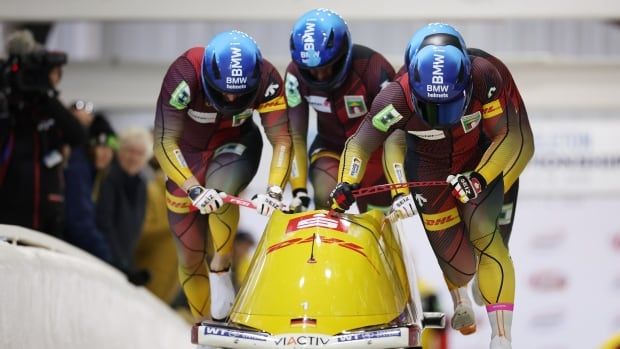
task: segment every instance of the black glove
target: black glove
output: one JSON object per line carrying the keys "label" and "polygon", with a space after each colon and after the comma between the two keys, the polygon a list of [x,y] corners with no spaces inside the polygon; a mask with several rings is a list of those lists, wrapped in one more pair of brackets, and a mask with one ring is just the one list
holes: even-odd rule
{"label": "black glove", "polygon": [[468,172],[449,176],[446,181],[453,187],[452,193],[460,202],[464,204],[471,200],[476,199],[479,193],[485,189],[487,184],[483,176],[476,172]]}
{"label": "black glove", "polygon": [[293,199],[290,205],[290,210],[294,212],[303,212],[307,211],[310,205],[311,200],[307,193],[307,191],[305,188],[293,190]]}
{"label": "black glove", "polygon": [[355,201],[355,197],[353,195],[353,190],[359,188],[359,184],[351,184],[344,182],[339,182],[330,194],[330,205],[332,209],[338,212],[344,212],[350,208]]}

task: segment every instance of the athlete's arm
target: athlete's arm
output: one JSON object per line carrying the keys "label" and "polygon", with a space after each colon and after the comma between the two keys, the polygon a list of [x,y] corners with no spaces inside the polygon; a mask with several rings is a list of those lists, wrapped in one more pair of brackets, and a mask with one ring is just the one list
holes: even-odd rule
{"label": "athlete's arm", "polygon": [[405,96],[401,86],[396,82],[392,82],[387,85],[376,97],[372,104],[370,112],[366,116],[353,136],[348,139],[345,145],[341,158],[339,166],[338,182],[344,182],[352,184],[360,183],[365,171],[366,165],[370,156],[385,140],[395,129],[404,128],[410,116],[406,103]]}
{"label": "athlete's arm", "polygon": [[[406,133],[402,130],[395,130],[386,139],[383,145],[383,167],[385,176],[389,184],[408,182],[407,181],[404,168],[404,164],[406,151]],[[391,194],[393,198],[399,195],[408,195],[410,191],[408,188],[392,189]]]}
{"label": "athlete's arm", "polygon": [[178,142],[183,130],[183,124],[187,107],[192,97],[192,91],[201,91],[192,65],[186,57],[181,56],[171,65],[164,78],[157,104],[154,132],[154,154],[168,178],[169,178],[186,191],[190,187],[199,184],[188,167],[178,146]]}
{"label": "athlete's arm", "polygon": [[476,170],[488,183],[499,175],[503,173],[506,190],[510,188],[533,155],[534,148],[531,130],[525,108],[516,88],[510,81],[504,81],[495,67],[485,69],[487,83],[483,91],[488,98],[483,106],[482,121],[483,132],[491,139],[491,144],[484,154]]}
{"label": "athlete's arm", "polygon": [[289,131],[289,122],[286,107],[286,101],[284,95],[283,81],[278,72],[273,67],[269,75],[269,82],[266,87],[265,91],[259,91],[259,97],[260,101],[256,109],[260,113],[261,121],[267,137],[273,148],[268,183],[268,187],[277,186],[283,189],[289,177],[290,166],[292,155],[292,142],[291,135]]}
{"label": "athlete's arm", "polygon": [[299,83],[298,79],[291,71],[290,64],[285,76],[285,90],[288,109],[288,115],[290,126],[290,130],[293,143],[293,152],[294,150],[290,179],[291,186],[293,192],[307,189],[307,173],[308,169],[307,148],[307,136],[309,111],[307,102],[302,97],[299,90]]}
{"label": "athlete's arm", "polygon": [[[404,162],[406,150],[406,145],[405,132],[401,130],[397,130],[388,136],[383,145],[382,161],[384,173],[389,184],[406,182],[406,178],[404,170]],[[367,85],[371,93],[371,104],[377,94],[394,79],[395,72],[391,64],[380,53],[374,53],[370,60],[366,75],[367,79]],[[390,191],[393,198],[400,194],[405,195],[409,194],[408,188],[403,188]]]}

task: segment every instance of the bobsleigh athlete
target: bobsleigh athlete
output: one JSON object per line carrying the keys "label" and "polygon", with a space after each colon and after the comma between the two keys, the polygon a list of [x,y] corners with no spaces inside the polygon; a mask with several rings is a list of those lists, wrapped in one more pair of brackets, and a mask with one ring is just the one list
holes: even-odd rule
{"label": "bobsleigh athlete", "polygon": [[[394,77],[394,69],[382,55],[367,47],[353,44],[347,23],[341,16],[331,10],[319,8],[310,11],[301,16],[293,26],[290,39],[291,61],[285,75],[287,100],[294,147],[294,156],[290,181],[292,185],[294,200],[300,202],[305,209],[310,202],[306,189],[308,173],[313,186],[315,209],[329,209],[329,193],[337,183],[338,164],[346,139],[355,132],[368,112],[369,107],[377,95]],[[404,168],[405,134],[401,131],[388,138],[384,147],[373,152],[368,161],[366,174],[360,181],[360,185],[367,186],[405,181]],[[360,213],[372,208],[389,209],[392,200],[388,193],[357,202]],[[317,112],[317,134],[310,147],[308,160],[306,141],[309,121],[309,107]],[[399,189],[391,192],[396,201],[409,194],[409,189]]]}
{"label": "bobsleigh athlete", "polygon": [[[255,41],[245,33],[233,30],[216,35],[206,47],[191,48],[173,62],[165,75],[157,104],[155,124],[155,154],[167,176],[167,204],[170,227],[176,239],[179,265],[179,278],[195,318],[200,321],[210,316],[215,320],[225,319],[228,315],[234,299],[234,290],[230,270],[232,247],[239,220],[238,206],[224,204],[220,191],[235,195],[245,188],[255,175],[259,164],[263,144],[259,128],[252,120],[253,111],[258,112],[267,137],[274,149],[265,193],[258,195],[254,201],[260,214],[268,215],[281,207],[282,189],[288,179],[292,148],[284,94],[284,85],[280,75],[270,62],[263,58]],[[208,232],[211,236],[214,255],[207,267]]]}
{"label": "bobsleigh athlete", "polygon": [[[433,23],[421,28],[411,39],[405,55],[405,68],[402,75],[382,90],[375,99],[370,111],[355,134],[347,142],[340,161],[338,184],[331,194],[333,209],[346,210],[353,202],[352,187],[359,183],[370,154],[396,129],[407,130],[406,174],[409,181],[446,180],[447,186],[416,187],[410,200],[415,204],[454,301],[452,327],[466,334],[475,331],[474,313],[465,287],[476,274],[478,289],[485,304],[492,329],[491,349],[511,349],[511,329],[515,286],[514,269],[507,245],[516,206],[518,178],[534,152],[533,138],[523,101],[509,71],[500,60],[481,50],[467,50],[461,34],[448,24]],[[360,165],[357,159],[361,159],[361,170],[352,173],[351,169]],[[412,210],[402,210],[403,215]]]}

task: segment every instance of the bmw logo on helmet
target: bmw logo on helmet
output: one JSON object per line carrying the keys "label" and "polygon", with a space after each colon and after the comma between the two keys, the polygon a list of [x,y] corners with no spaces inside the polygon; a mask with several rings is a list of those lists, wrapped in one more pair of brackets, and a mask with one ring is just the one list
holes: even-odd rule
{"label": "bmw logo on helmet", "polygon": [[[255,98],[260,81],[260,69],[262,58],[260,51],[254,39],[244,32],[233,30],[217,34],[206,47],[202,63],[202,81],[204,91],[212,104],[218,111],[230,113],[244,111]],[[232,94],[240,96],[233,103],[227,102],[222,98],[222,94]]]}
{"label": "bmw logo on helmet", "polygon": [[453,125],[460,120],[468,106],[471,95],[471,62],[467,53],[464,41],[459,32],[450,25],[439,23],[431,23],[417,31],[411,40],[405,54],[405,63],[407,67],[412,95],[411,97],[417,114],[423,118],[432,127],[440,127]]}
{"label": "bmw logo on helmet", "polygon": [[[321,8],[310,11],[301,16],[294,25],[290,37],[290,50],[292,61],[300,68],[301,77],[306,83],[318,88],[331,89],[340,85],[346,78],[351,65],[353,46],[347,24],[341,16],[332,10]],[[308,70],[325,67],[333,64],[333,72],[331,78],[326,81],[318,81],[308,74]]]}

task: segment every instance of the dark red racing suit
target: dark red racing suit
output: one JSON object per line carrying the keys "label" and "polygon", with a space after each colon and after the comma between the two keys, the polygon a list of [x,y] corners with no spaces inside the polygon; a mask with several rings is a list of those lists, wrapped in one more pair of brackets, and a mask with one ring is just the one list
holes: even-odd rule
{"label": "dark red racing suit", "polygon": [[[310,178],[314,188],[315,206],[319,208],[328,208],[329,193],[336,185],[339,156],[343,149],[345,142],[359,127],[375,97],[394,77],[394,69],[382,55],[371,49],[360,45],[353,45],[351,70],[343,83],[333,90],[325,91],[306,83],[296,64],[290,63],[286,72],[286,95],[289,108],[289,116],[295,149],[292,171],[290,180],[294,191],[306,188],[307,174],[307,164],[306,143],[310,106],[317,112],[317,134],[310,148]],[[393,136],[386,144],[386,152],[381,146],[372,154],[369,160],[370,169],[361,181],[361,186],[368,186],[390,182],[404,181],[404,137],[401,133],[400,137]],[[381,207],[389,206],[391,202],[389,194],[372,197],[367,201],[361,200],[357,202],[361,211],[365,211],[368,204]]]}
{"label": "dark red racing suit", "polygon": [[267,137],[274,148],[267,186],[279,186],[283,189],[288,179],[292,149],[282,78],[269,61],[263,60],[260,67],[261,79],[256,97],[246,109],[233,115],[227,115],[216,111],[204,94],[201,77],[201,66],[204,48],[197,47],[189,50],[172,63],[164,79],[157,105],[155,125],[155,154],[168,178],[166,198],[171,228],[177,240],[179,260],[179,276],[194,315],[198,319],[207,318],[209,306],[209,286],[205,260],[208,248],[207,231],[211,233],[215,253],[230,254],[239,219],[238,206],[225,205],[212,214],[202,215],[195,211],[190,212],[191,203],[186,194],[186,181],[194,176],[201,185],[235,195],[247,186],[255,175],[258,168],[263,144],[259,129],[252,119],[254,111],[258,112]]}
{"label": "dark red racing suit", "polygon": [[[425,229],[450,288],[466,285],[476,271],[476,259],[472,249],[472,243],[479,260],[479,280],[482,293],[488,304],[512,304],[514,299],[514,273],[507,247],[502,238],[498,224],[504,200],[504,192],[512,188],[518,177],[533,154],[533,139],[525,107],[510,73],[501,61],[480,50],[471,50],[473,90],[470,104],[458,123],[449,127],[434,129],[414,113],[407,72],[402,74],[376,97],[369,114],[345,147],[339,171],[339,182],[359,183],[359,176],[350,176],[351,168],[355,166],[355,158],[362,159],[362,167],[372,151],[377,148],[394,129],[407,130],[407,147],[406,166],[408,181],[445,181],[448,175],[475,171],[483,176],[489,186],[477,198],[462,206],[453,196],[449,186],[415,188],[413,195]],[[512,218],[514,211],[505,213]],[[516,204],[516,189],[513,195]]]}

